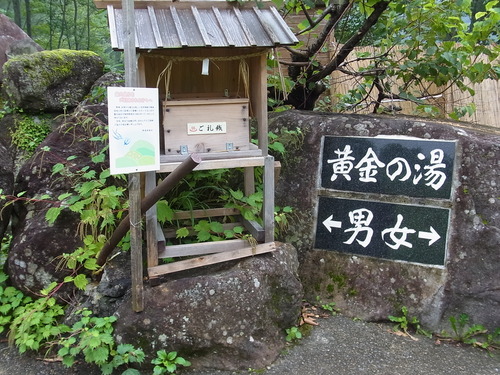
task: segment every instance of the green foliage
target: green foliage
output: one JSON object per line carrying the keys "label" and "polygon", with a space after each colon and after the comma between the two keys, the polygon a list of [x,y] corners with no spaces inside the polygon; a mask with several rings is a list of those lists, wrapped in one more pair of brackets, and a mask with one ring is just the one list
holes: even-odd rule
{"label": "green foliage", "polygon": [[286,337],[286,341],[289,342],[294,342],[301,339],[303,337],[301,332],[299,328],[295,326],[285,329]]}
{"label": "green foliage", "polygon": [[500,327],[496,328],[493,332],[489,332],[483,325],[477,324],[472,324],[468,315],[462,312],[458,317],[452,316],[448,319],[453,332],[451,334],[445,331],[441,332],[439,336],[476,347],[489,350],[500,350]]}
{"label": "green foliage", "polygon": [[475,336],[486,333],[484,326],[477,324],[470,324],[470,319],[467,314],[461,313],[458,318],[452,315],[449,319],[453,332],[452,339],[468,344],[472,344],[476,342]]}
{"label": "green foliage", "polygon": [[10,325],[9,342],[16,345],[21,353],[31,350],[37,351],[43,347],[50,339],[57,338],[62,334],[68,332],[68,327],[64,325],[60,325],[58,321],[64,314],[64,309],[61,305],[57,304],[53,297],[46,297],[33,300],[29,297],[25,297],[14,312],[12,321]]}
{"label": "green foliage", "polygon": [[409,317],[407,306],[404,306],[401,308],[402,316],[389,316],[389,320],[393,322],[398,323],[394,326],[394,330],[401,331],[410,336],[409,330],[426,336],[430,338],[432,334],[424,330],[421,326],[419,319],[416,317]]}
{"label": "green foliage", "polygon": [[113,328],[112,324],[116,321],[116,316],[102,318],[93,316],[90,310],[85,309],[75,313],[82,317],[69,329],[72,334],[58,341],[60,347],[58,354],[62,359],[65,366],[70,367],[74,364],[76,356],[83,355],[86,362],[95,364],[99,366],[103,374],[111,374],[115,368],[131,363],[141,363],[144,359],[144,355],[143,351],[135,348],[131,345],[122,345],[116,346],[113,336]]}
{"label": "green foliage", "polygon": [[[100,234],[109,234],[115,226],[122,213],[128,206],[125,194],[125,188],[120,186],[116,186],[111,183],[109,169],[103,171],[97,175],[97,172],[86,166],[75,172],[68,168],[68,164],[58,163],[53,166],[52,171],[53,176],[59,174],[64,178],[72,179],[74,182],[73,192],[69,192],[58,196],[57,199],[61,202],[59,206],[51,207],[46,214],[46,218],[49,223],[54,223],[63,209],[68,209],[80,215],[81,220],[80,227],[80,237],[90,233],[96,240]],[[118,176],[117,179],[124,179],[124,176]],[[74,160],[70,156],[67,161]]]}
{"label": "green foliage", "polygon": [[40,143],[44,140],[51,130],[50,123],[50,117],[46,116],[31,116],[23,114],[16,120],[16,129],[11,133],[13,145],[26,152],[28,156],[31,156]]}
{"label": "green foliage", "polygon": [[323,302],[319,296],[317,296],[316,299],[316,301],[323,310],[327,311],[332,315],[336,315],[338,310],[337,309],[335,306],[337,304],[334,302]]}
{"label": "green foliage", "polygon": [[165,350],[157,351],[157,357],[153,359],[151,363],[155,365],[153,373],[155,375],[159,375],[167,373],[171,374],[176,372],[178,366],[188,367],[192,364],[182,357],[178,356],[178,352],[172,351],[167,353]]}
{"label": "green foliage", "polygon": [[[256,222],[262,226],[261,212],[263,203],[262,178],[262,171],[256,168],[256,178],[257,188],[255,194],[245,195],[240,185],[242,171],[231,169],[223,169],[203,171],[194,171],[184,179],[157,204],[157,212],[158,220],[162,223],[168,222],[177,226],[176,235],[177,240],[185,243],[193,240],[197,242],[214,241],[237,238],[248,239],[252,244],[254,240],[247,234],[242,226],[236,226],[229,228],[223,225],[234,221],[233,217],[225,217],[218,221],[211,219],[179,221],[174,221],[175,211],[186,211],[219,207],[222,201],[225,208],[232,208],[238,210],[241,216],[247,220]],[[269,149],[286,160],[289,154],[289,149],[301,147],[304,136],[300,129],[293,130],[281,129],[279,134],[269,132]],[[289,218],[293,211],[290,206],[280,207],[276,206],[274,215],[275,221],[275,234],[279,235],[288,229]]]}
{"label": "green foliage", "polygon": [[[306,46],[300,44],[291,51],[292,61],[297,65],[287,65],[289,76],[286,80],[277,72],[277,59],[268,60],[269,68],[275,72],[269,83],[273,96],[271,106],[279,108],[279,105],[288,104],[300,109],[314,109],[340,111],[355,111],[368,108],[376,112],[391,110],[394,99],[414,102],[425,107],[424,115],[443,115],[438,102],[432,100],[432,95],[441,95],[453,86],[474,95],[470,83],[477,83],[489,78],[496,79],[500,78],[497,59],[499,55],[500,11],[499,1],[444,1],[426,0],[404,1],[358,0],[347,2],[333,3],[327,0],[318,2],[307,0],[275,0],[276,5],[284,7],[284,14],[302,14],[303,20],[298,23],[299,34],[307,34],[311,42]],[[319,98],[330,87],[327,78],[335,70],[339,81],[351,80],[357,84],[346,94],[338,96],[335,106]],[[451,118],[458,118],[474,109],[466,103],[464,107],[459,107],[451,111]],[[330,28],[334,28],[335,44],[324,38]],[[354,48],[361,46],[374,47],[357,53]],[[324,50],[328,50],[331,60],[325,62]],[[482,5],[478,12],[477,3]],[[318,100],[315,106],[311,104]]]}
{"label": "green foliage", "polygon": [[[116,369],[127,367],[130,363],[142,363],[145,356],[143,351],[128,344],[121,344],[117,346],[112,335],[113,325],[117,317],[94,317],[89,309],[83,309],[74,314],[80,318],[70,327],[59,322],[65,313],[65,308],[49,295],[55,291],[55,283],[41,293],[47,297],[35,299],[25,295],[20,291],[11,286],[5,285],[8,278],[4,273],[0,271],[0,333],[8,332],[9,343],[16,346],[21,354],[29,350],[40,351],[44,350],[48,355],[53,348],[59,348],[57,354],[62,358],[64,366],[71,367],[75,362],[78,356],[82,356],[87,363],[95,364],[99,366],[103,374],[110,374]],[[123,374],[139,374],[138,370],[128,369]]]}

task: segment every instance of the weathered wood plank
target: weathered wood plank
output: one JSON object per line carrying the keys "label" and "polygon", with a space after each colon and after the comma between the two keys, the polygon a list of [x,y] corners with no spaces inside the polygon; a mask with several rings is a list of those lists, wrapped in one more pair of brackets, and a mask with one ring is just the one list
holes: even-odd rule
{"label": "weathered wood plank", "polygon": [[[163,230],[164,237],[167,238],[176,238],[177,234],[176,235],[177,230],[174,228],[167,228]],[[243,224],[239,222],[235,222],[233,223],[226,223],[222,224],[223,230],[232,230],[237,226],[243,226]],[[187,227],[187,228],[189,232],[189,236],[194,236],[198,233],[191,227]]]}
{"label": "weathered wood plank", "polygon": [[[230,159],[230,158],[210,160],[203,160],[194,170],[204,170],[219,169],[228,168],[249,167],[260,166],[264,165],[264,158],[260,156],[258,157],[238,158]],[[163,163],[163,161],[160,165],[160,173],[172,172],[181,162]],[[199,155],[203,158],[208,154],[203,153]],[[227,155],[231,153],[223,153]]]}
{"label": "weathered wood plank", "polygon": [[231,208],[215,208],[211,209],[206,209],[187,211],[179,211],[174,213],[174,220],[179,220],[195,218],[209,217],[232,216],[236,215],[240,215],[239,209]]}
{"label": "weathered wood plank", "polygon": [[177,245],[166,246],[164,250],[159,252],[159,257],[160,259],[172,257],[191,256],[196,255],[203,255],[237,250],[250,247],[249,241],[236,239],[235,240],[231,240],[215,242],[197,243],[193,244]]}
{"label": "weathered wood plank", "polygon": [[242,249],[214,254],[168,264],[148,268],[149,277],[154,278],[166,274],[185,270],[209,265],[223,262],[271,252],[277,249],[274,242],[270,243],[267,243],[258,245],[254,248],[250,247]]}
{"label": "weathered wood plank", "polygon": [[267,156],[265,161],[264,172],[264,200],[263,215],[265,232],[264,241],[266,242],[270,242],[274,241],[274,157],[271,156]]}
{"label": "weathered wood plank", "polygon": [[[158,226],[156,208],[156,203],[151,208],[146,211],[146,232],[147,254],[147,263],[148,267],[152,267],[158,265],[158,232],[157,234]],[[145,172],[145,194],[148,195],[156,186],[156,172]]]}
{"label": "weathered wood plank", "polygon": [[254,237],[257,242],[264,242],[265,238],[265,233],[264,229],[259,223],[242,218],[242,222],[246,230]]}

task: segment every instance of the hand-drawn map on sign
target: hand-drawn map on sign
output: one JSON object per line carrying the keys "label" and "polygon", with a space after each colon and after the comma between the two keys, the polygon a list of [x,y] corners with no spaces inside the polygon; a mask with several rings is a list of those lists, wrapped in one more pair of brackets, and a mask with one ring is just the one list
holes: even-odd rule
{"label": "hand-drawn map on sign", "polygon": [[441,208],[366,201],[325,197],[319,197],[315,249],[329,250],[388,259],[443,266],[445,261],[447,236],[449,221],[450,210]]}
{"label": "hand-drawn map on sign", "polygon": [[159,110],[158,89],[150,88],[108,87],[109,146],[110,154],[110,168],[111,174],[131,173],[158,170],[160,166],[159,127]]}
{"label": "hand-drawn map on sign", "polygon": [[452,183],[456,141],[408,139],[397,137],[392,138],[344,137],[325,136],[323,146],[321,180],[321,187],[335,190],[385,194],[444,199],[450,199]]}

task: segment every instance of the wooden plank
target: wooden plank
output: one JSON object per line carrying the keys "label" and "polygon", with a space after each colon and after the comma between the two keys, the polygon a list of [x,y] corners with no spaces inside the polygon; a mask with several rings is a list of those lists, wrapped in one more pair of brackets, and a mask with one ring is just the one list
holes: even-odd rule
{"label": "wooden plank", "polygon": [[187,211],[179,211],[174,213],[174,220],[180,220],[205,217],[210,217],[231,216],[240,215],[240,211],[234,208],[215,208],[211,209],[206,209]]}
{"label": "wooden plank", "polygon": [[216,18],[220,28],[222,31],[228,45],[232,47],[236,45],[230,31],[228,29],[226,24],[223,20],[222,16],[218,8],[214,6],[213,8],[212,6],[212,10]]}
{"label": "wooden plank", "polygon": [[264,239],[265,242],[270,242],[274,241],[274,192],[275,194],[274,185],[274,158],[271,156],[267,156],[266,159],[264,169],[264,193],[263,212],[264,228],[265,232]]}
{"label": "wooden plank", "polygon": [[262,14],[260,9],[256,7],[253,7],[254,12],[259,20],[260,23],[263,27],[265,31],[270,39],[275,45],[279,44],[280,41],[272,29],[264,19],[263,14]]}
{"label": "wooden plank", "polygon": [[[220,160],[203,160],[194,170],[203,170],[220,169],[227,168],[250,167],[260,166],[264,165],[264,158],[260,157],[251,157],[247,158],[240,158],[230,159],[228,158]],[[164,173],[168,172],[172,172],[181,162],[169,163],[162,163],[160,164],[160,168],[159,172]],[[206,154],[199,154],[203,157]]]}
{"label": "wooden plank", "polygon": [[[287,36],[290,40],[294,40],[295,39],[298,43],[298,40],[294,33],[291,31],[290,27],[281,27],[280,28]],[[270,7],[270,10],[275,18],[277,19],[282,18],[278,11],[275,7]],[[281,25],[281,26],[284,26],[285,25]],[[279,26],[280,26],[280,25],[276,25]]]}
{"label": "wooden plank", "polygon": [[244,189],[245,195],[249,196],[250,195],[254,193],[255,193],[255,172],[253,167],[246,167],[248,168],[244,168]]}
{"label": "wooden plank", "polygon": [[248,28],[244,19],[239,9],[237,8],[233,8],[233,11],[237,18],[244,33],[247,40],[251,46],[256,46],[257,44],[253,35]]}
{"label": "wooden plank", "polygon": [[110,5],[108,5],[107,8],[108,21],[109,25],[111,44],[113,46],[117,46],[119,45],[118,36],[116,32],[116,24],[115,13],[113,7]]}
{"label": "wooden plank", "polygon": [[174,245],[166,246],[164,251],[159,252],[159,258],[164,259],[164,258],[189,256],[198,255],[204,255],[225,252],[251,247],[248,241],[244,240],[236,239],[234,240],[230,240],[215,242],[198,243],[181,245]]}
{"label": "wooden plank", "polygon": [[[130,235],[130,243],[132,294],[132,309],[136,312],[144,311],[143,275],[142,250],[142,228],[140,173],[132,173],[128,175],[129,199]],[[125,86],[130,87],[137,87],[137,59],[135,45],[135,34],[134,0],[122,0],[122,4],[125,16],[126,38],[124,46]]]}
{"label": "wooden plank", "polygon": [[257,121],[258,131],[258,141],[259,147],[262,151],[264,156],[268,154],[268,123],[267,100],[267,69],[266,64],[267,58],[265,54],[251,59],[250,62],[251,91],[252,95],[251,99],[253,114]]}
{"label": "wooden plank", "polygon": [[[177,234],[177,229],[173,228],[165,228],[162,233],[164,234],[164,238],[176,238]],[[231,223],[226,223],[222,224],[223,230],[232,230],[237,226],[243,226],[243,224],[239,222],[233,222]],[[189,232],[188,236],[194,236],[198,233],[197,232],[193,227],[185,227],[187,228]]]}
{"label": "wooden plank", "polygon": [[174,100],[170,100],[165,103],[169,107],[183,106],[204,105],[209,105],[232,104],[237,104],[248,105],[248,99],[244,98],[209,98],[205,99],[192,99]]}
{"label": "wooden plank", "polygon": [[[158,225],[156,207],[155,203],[150,209],[146,211],[146,232],[147,254],[147,263],[148,267],[152,267],[158,265]],[[145,194],[148,195],[156,186],[156,172],[145,172]]]}
{"label": "wooden plank", "polygon": [[251,247],[226,252],[218,253],[172,263],[149,268],[148,269],[149,277],[154,278],[166,274],[185,270],[209,265],[243,258],[266,253],[276,250],[276,246],[274,242],[271,243],[259,244],[255,248]]}
{"label": "wooden plank", "polygon": [[163,42],[161,36],[158,23],[156,16],[155,10],[152,6],[148,6],[148,12],[153,32],[157,47],[159,48],[163,46]]}
{"label": "wooden plank", "polygon": [[205,46],[210,47],[211,47],[211,41],[209,36],[207,32],[202,19],[196,6],[191,6],[191,10],[196,21],[196,23],[200,32],[205,45]]}
{"label": "wooden plank", "polygon": [[246,230],[247,229],[257,242],[264,242],[265,238],[265,232],[261,225],[255,221],[247,220],[243,218],[242,222],[244,226]]}
{"label": "wooden plank", "polygon": [[186,37],[176,8],[172,6],[170,6],[170,10],[177,34],[179,38],[181,45],[184,47],[188,46],[187,38]]}

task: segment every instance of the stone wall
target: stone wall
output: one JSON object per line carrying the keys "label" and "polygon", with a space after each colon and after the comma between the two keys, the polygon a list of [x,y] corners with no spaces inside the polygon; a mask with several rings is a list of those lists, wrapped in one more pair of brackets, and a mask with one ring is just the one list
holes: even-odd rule
{"label": "stone wall", "polygon": [[[484,325],[490,329],[500,326],[500,280],[498,272],[500,268],[500,175],[498,171],[500,164],[500,132],[493,128],[473,126],[463,123],[440,122],[421,118],[359,115],[346,115],[293,111],[273,115],[270,121],[270,129],[279,134],[281,129],[301,129],[303,137],[288,138],[287,155],[281,158],[282,165],[280,179],[276,187],[276,200],[278,205],[289,205],[295,208],[286,240],[294,245],[299,253],[301,279],[308,299],[312,300],[333,301],[342,312],[351,316],[369,320],[385,320],[390,315],[398,315],[402,306],[408,306],[411,315],[416,315],[428,327],[436,330],[448,327],[449,317],[464,313],[469,315],[471,322]],[[371,137],[410,139],[456,141],[455,158],[453,164],[451,194],[447,200],[422,197],[408,197],[405,193],[388,195],[375,191],[367,193],[320,188],[322,145],[324,136]],[[322,206],[318,196],[350,201],[354,199],[369,202],[375,201],[406,206],[417,210],[423,207],[439,208],[450,213],[447,234],[439,240],[445,247],[445,256],[442,264],[408,261],[356,254],[343,249],[329,248],[325,250],[316,249],[316,241],[319,234],[318,213]],[[346,234],[344,227],[337,232]],[[422,226],[428,224],[424,216]]]}

